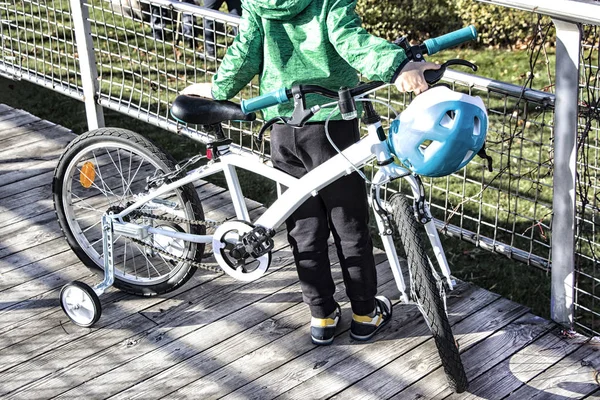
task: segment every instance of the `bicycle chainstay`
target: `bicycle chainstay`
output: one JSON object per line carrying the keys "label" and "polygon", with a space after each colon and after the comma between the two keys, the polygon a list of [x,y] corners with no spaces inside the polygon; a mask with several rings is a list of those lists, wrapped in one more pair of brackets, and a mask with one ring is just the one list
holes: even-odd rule
{"label": "bicycle chainstay", "polygon": [[[166,256],[181,262],[186,262],[195,267],[198,268],[213,272],[221,273],[225,272],[219,267],[215,267],[204,263],[198,262],[192,258],[178,256],[171,253],[151,244],[145,242],[141,240],[129,237],[128,239],[135,243],[141,245]],[[190,225],[205,226],[208,228],[218,227],[219,223],[211,221],[201,220],[188,220],[184,218],[167,216],[159,216],[141,211],[136,210],[131,213],[134,217],[144,217],[176,223],[189,223]],[[120,212],[125,209],[120,207],[113,206],[106,211]]]}

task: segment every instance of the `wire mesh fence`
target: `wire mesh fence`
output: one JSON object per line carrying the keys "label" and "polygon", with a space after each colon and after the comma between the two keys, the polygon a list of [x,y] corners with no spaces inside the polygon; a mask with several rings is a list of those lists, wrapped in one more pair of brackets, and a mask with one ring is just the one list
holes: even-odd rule
{"label": "wire mesh fence", "polygon": [[71,16],[70,6],[68,0],[61,0],[49,2],[41,1],[0,1],[0,73],[14,79],[25,79],[53,89],[79,99],[83,97],[80,73],[77,61],[77,54]]}
{"label": "wire mesh fence", "polygon": [[[487,104],[490,120],[487,148],[493,159],[493,172],[488,171],[484,160],[476,159],[464,169],[448,177],[425,180],[428,198],[439,228],[447,234],[547,271],[551,263],[553,172],[553,95],[502,83],[485,81],[472,75],[451,73],[449,83],[457,90],[481,96]],[[238,17],[182,2],[167,0],[92,0],[86,4],[97,72],[97,101],[104,106],[169,130],[206,142],[211,138],[202,127],[182,126],[169,117],[169,106],[180,90],[193,83],[210,81],[237,32]],[[0,1],[0,72],[13,78],[29,80],[82,99],[83,94],[69,1],[64,0],[28,1]],[[584,44],[584,60],[582,94],[582,121],[580,135],[579,160],[578,257],[576,324],[589,332],[598,333],[599,294],[596,289],[600,274],[596,269],[597,252],[596,227],[598,216],[597,163],[598,153],[598,36],[594,28],[589,28]],[[238,146],[252,152],[265,151],[268,159],[268,146],[259,146],[252,138],[262,121],[250,123],[231,122],[223,127]],[[375,97],[400,112],[412,98],[384,88]],[[257,82],[252,82],[239,95],[240,99],[258,95]],[[393,111],[379,103],[376,108],[385,119],[394,118]],[[392,184],[390,191],[405,190]]]}
{"label": "wire mesh fence", "polygon": [[575,317],[574,321],[577,326],[596,335],[600,334],[600,291],[598,287],[600,283],[600,268],[598,264],[600,257],[600,251],[597,233],[599,221],[600,191],[599,172],[600,128],[600,31],[597,26],[584,26],[583,31],[580,72],[581,76],[579,111],[579,117],[577,165],[576,258]]}

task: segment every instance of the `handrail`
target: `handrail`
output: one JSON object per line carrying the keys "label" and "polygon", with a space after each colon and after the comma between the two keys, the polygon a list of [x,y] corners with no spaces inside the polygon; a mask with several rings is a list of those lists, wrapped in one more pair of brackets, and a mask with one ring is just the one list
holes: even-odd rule
{"label": "handrail", "polygon": [[592,0],[478,0],[478,1],[537,13],[545,15],[565,21],[585,24],[600,25],[600,2]]}
{"label": "handrail", "polygon": [[447,69],[443,78],[445,81],[456,82],[461,82],[465,84],[497,93],[517,98],[521,97],[526,100],[542,104],[543,105],[553,107],[555,102],[555,94],[528,88],[524,88],[521,86],[508,83],[471,74],[457,71],[451,69]]}

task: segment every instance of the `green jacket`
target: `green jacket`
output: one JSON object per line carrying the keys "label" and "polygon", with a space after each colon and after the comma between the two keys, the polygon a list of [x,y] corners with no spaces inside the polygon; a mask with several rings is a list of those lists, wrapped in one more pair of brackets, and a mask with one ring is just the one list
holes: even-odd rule
{"label": "green jacket", "polygon": [[[258,74],[260,85],[260,95],[284,87],[289,88],[298,84],[315,84],[334,90],[344,86],[353,88],[358,82],[357,70],[369,79],[392,82],[407,61],[404,51],[399,47],[383,39],[369,34],[361,25],[361,20],[355,12],[356,0],[242,0],[242,14],[238,35],[228,50],[213,80],[212,96],[219,100],[231,99]],[[278,116],[291,116],[293,104],[290,102],[262,110],[265,120]],[[324,99],[317,95],[308,95],[307,106],[324,103]],[[319,112],[311,121],[324,121],[331,110],[327,109]]]}

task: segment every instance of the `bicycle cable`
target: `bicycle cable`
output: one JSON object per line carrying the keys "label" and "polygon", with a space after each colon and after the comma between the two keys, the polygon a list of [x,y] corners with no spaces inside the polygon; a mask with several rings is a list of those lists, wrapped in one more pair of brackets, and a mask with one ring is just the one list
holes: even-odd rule
{"label": "bicycle cable", "polygon": [[[349,164],[362,178],[367,184],[372,184],[372,183],[361,170],[357,168],[342,152],[335,144],[331,138],[328,127],[329,122],[335,111],[339,109],[336,103],[329,103],[320,107],[324,108],[330,106],[336,105],[329,114],[325,122],[325,130],[326,136],[329,142],[336,152],[346,159]],[[373,102],[382,104],[389,108],[394,114],[396,119],[398,115],[397,111],[390,105],[380,100],[376,99],[361,98],[357,98],[356,101],[363,102]]]}

